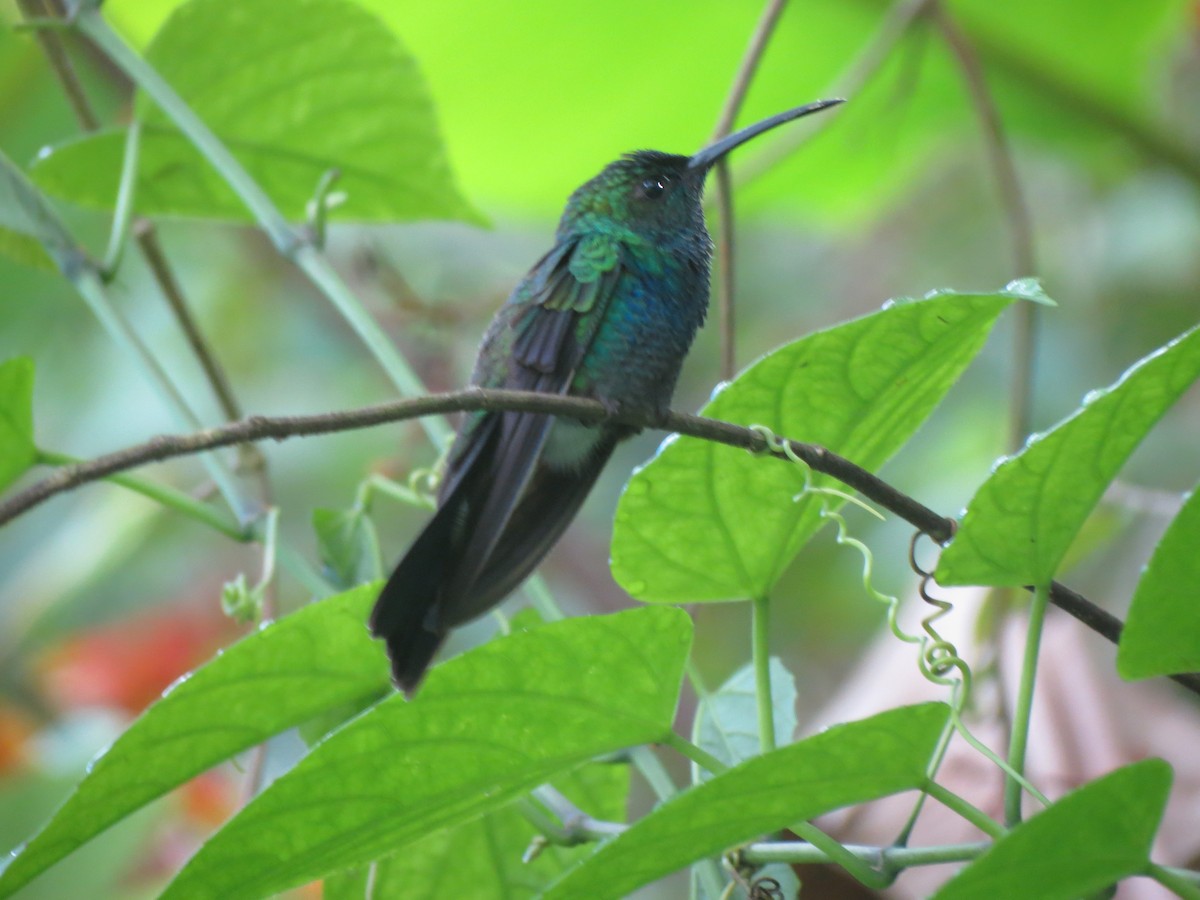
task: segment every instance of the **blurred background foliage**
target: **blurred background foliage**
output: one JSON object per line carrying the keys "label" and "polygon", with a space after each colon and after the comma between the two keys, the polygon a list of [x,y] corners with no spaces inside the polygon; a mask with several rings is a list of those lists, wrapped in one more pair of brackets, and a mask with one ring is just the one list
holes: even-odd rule
{"label": "blurred background foliage", "polygon": [[[852,101],[809,141],[799,127],[736,155],[738,361],[743,364],[788,339],[876,308],[889,298],[944,288],[991,291],[1017,276],[1038,275],[1060,307],[1042,311],[1031,421],[1040,430],[1072,411],[1085,391],[1110,383],[1131,363],[1196,322],[1200,302],[1200,5],[1191,0],[948,1],[945,5],[973,49],[999,110],[1034,225],[1037,271],[1018,272],[977,112],[944,35],[909,2],[818,0],[785,11],[738,122],[843,91]],[[433,391],[464,384],[483,325],[550,238],[568,192],[621,152],[646,147],[689,153],[707,141],[761,8],[755,3],[612,0],[565,9],[561,3],[379,0],[240,4],[195,0],[183,13],[198,18],[168,39],[158,32],[180,3],[169,0],[108,0],[105,17],[161,66],[176,86],[218,77],[241,34],[258,55],[258,69],[209,94],[234,130],[263,72],[275,72],[277,90],[301,89],[269,53],[268,8],[300,38],[337,34],[339,11],[362,32],[327,52],[361,63],[373,39],[391,64],[419,68],[417,125],[448,160],[411,181],[441,179],[453,202],[410,211],[348,178],[348,202],[331,216],[330,255]],[[39,507],[0,532],[0,843],[10,847],[33,831],[100,747],[167,684],[239,633],[218,608],[222,583],[258,569],[255,551],[115,487],[94,484]],[[314,413],[392,399],[394,390],[339,317],[228,201],[219,222],[172,196],[141,192],[172,268],[247,412]],[[26,354],[36,362],[35,424],[38,446],[87,458],[176,428],[135,364],[114,348],[66,280],[0,253],[0,360]],[[34,38],[14,30],[16,3],[0,3],[0,150],[31,171],[87,246],[101,255],[134,94],[122,76],[81,40],[66,41],[107,136],[84,138]],[[1138,452],[1125,474],[1125,490],[1099,511],[1067,582],[1119,615],[1173,507],[1172,496],[1195,483],[1200,401],[1193,391]],[[856,652],[881,624],[881,612],[858,588],[858,561],[821,539],[805,551],[777,590],[773,648],[799,676],[801,717],[821,703],[854,666]],[[1014,365],[1010,322],[884,477],[939,511],[957,512],[1007,445],[1008,389]],[[415,423],[263,447],[284,536],[315,561],[313,508],[349,508],[361,481],[375,471],[401,480],[436,457]],[[55,870],[63,885],[84,875],[98,897],[149,893],[236,800],[239,775],[230,768],[134,818]],[[605,565],[615,496],[631,468],[654,450],[653,434],[624,446],[577,523],[543,568],[552,590],[571,611],[612,610],[629,604]],[[127,252],[112,293],[209,423],[221,416],[141,257]],[[336,120],[312,115],[290,134],[303,147],[338,148],[338,130],[362,121],[378,127],[363,165],[395,166],[399,182],[415,173],[388,150],[408,132],[391,118],[387,87],[369,79],[346,89],[371,94]],[[700,674],[715,685],[748,658],[748,610],[742,603],[697,608]],[[906,590],[908,527],[862,517],[855,527],[876,549],[882,587]],[[718,381],[718,333],[709,326],[689,360],[674,405],[694,410]],[[373,505],[385,565],[397,557],[426,514],[382,499]],[[205,476],[193,459],[143,472],[192,492]],[[208,179],[195,160],[158,152],[149,134],[146,157]],[[307,602],[309,593],[284,573],[278,585],[282,610]],[[295,213],[316,184],[280,182]],[[490,633],[488,619],[455,638],[459,646]],[[47,877],[28,896],[63,896]]]}

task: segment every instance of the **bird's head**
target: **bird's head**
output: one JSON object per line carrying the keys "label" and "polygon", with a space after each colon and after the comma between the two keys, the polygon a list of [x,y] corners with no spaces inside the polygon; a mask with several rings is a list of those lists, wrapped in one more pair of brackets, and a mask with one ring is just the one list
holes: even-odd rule
{"label": "bird's head", "polygon": [[716,141],[690,156],[646,150],[630,153],[611,163],[572,194],[559,227],[560,238],[573,233],[596,230],[608,231],[626,238],[639,237],[659,243],[668,243],[672,237],[704,232],[702,202],[705,179],[712,166],[737,146],[783,123],[840,104],[842,100],[827,100],[792,109],[756,123]]}

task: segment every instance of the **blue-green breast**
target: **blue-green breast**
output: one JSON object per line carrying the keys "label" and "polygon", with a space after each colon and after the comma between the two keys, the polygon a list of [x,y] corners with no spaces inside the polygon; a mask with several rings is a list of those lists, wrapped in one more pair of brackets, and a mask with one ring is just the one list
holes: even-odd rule
{"label": "blue-green breast", "polygon": [[612,405],[659,409],[668,406],[684,359],[706,315],[709,296],[709,263],[711,248],[707,233],[700,233],[665,248],[640,242],[625,242],[622,248],[622,273],[605,308],[589,348],[570,387],[573,394],[596,397]]}

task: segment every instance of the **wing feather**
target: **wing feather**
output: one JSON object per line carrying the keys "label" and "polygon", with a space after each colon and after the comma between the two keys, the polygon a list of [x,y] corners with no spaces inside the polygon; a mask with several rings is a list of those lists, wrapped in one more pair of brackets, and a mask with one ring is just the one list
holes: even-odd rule
{"label": "wing feather", "polygon": [[[570,517],[551,517],[556,523],[542,533],[542,540],[525,542],[505,534],[530,485],[555,419],[551,416],[519,412],[490,413],[472,427],[473,445],[451,453],[453,462],[446,478],[457,486],[465,470],[486,467],[486,471],[471,471],[471,482],[481,489],[463,523],[467,533],[459,560],[437,606],[432,610],[426,627],[444,629],[473,617],[498,600],[489,584],[502,584],[509,588],[528,573],[553,544],[553,540],[566,526]],[[544,257],[522,286],[529,297],[511,317],[513,331],[512,362],[502,381],[488,386],[566,394],[600,323],[621,274],[621,255],[615,243],[606,254],[597,254],[594,240],[559,246]],[[533,559],[510,551],[520,545],[537,554]],[[494,560],[495,549],[503,541],[508,550]],[[589,265],[581,267],[575,259],[586,251]],[[605,269],[596,264],[597,256],[612,263]],[[529,527],[530,516],[522,515],[521,527]],[[566,504],[574,511],[583,496]],[[478,452],[485,440],[491,452]],[[492,428],[500,429],[496,440]],[[478,584],[484,575],[488,584]],[[534,505],[544,506],[544,498]]]}

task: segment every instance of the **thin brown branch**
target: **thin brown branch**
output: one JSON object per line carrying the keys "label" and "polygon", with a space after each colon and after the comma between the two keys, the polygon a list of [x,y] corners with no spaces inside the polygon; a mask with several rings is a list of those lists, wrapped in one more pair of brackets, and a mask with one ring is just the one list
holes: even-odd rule
{"label": "thin brown branch", "polygon": [[[907,34],[911,26],[925,15],[933,0],[906,0],[891,4],[884,20],[864,48],[822,96],[846,97],[853,98],[877,73],[888,59],[897,43]],[[749,159],[739,166],[737,184],[744,184],[762,175],[791,156],[802,146],[834,122],[837,116],[824,116],[816,119],[808,128],[791,130],[772,139],[759,141],[761,149],[749,155]]]}
{"label": "thin brown branch", "polygon": [[979,120],[990,165],[996,179],[1000,200],[1005,212],[1013,245],[1015,276],[1020,277],[1034,276],[1037,270],[1031,218],[998,108],[988,86],[982,65],[970,40],[940,1],[933,6],[934,18],[962,73],[969,98]]}
{"label": "thin brown branch", "polygon": [[[998,108],[988,87],[982,64],[970,39],[940,1],[933,6],[933,16],[962,73],[969,98],[979,120],[989,163],[995,177],[1000,201],[1004,210],[1012,243],[1016,278],[1034,276],[1037,270],[1032,222],[1027,201],[1021,186]],[[1014,335],[1009,444],[1011,451],[1019,448],[1031,430],[1032,385],[1035,371],[1035,352],[1039,309],[1032,303],[1018,311]]]}
{"label": "thin brown branch", "polygon": [[[99,122],[87,98],[82,85],[66,51],[60,36],[55,30],[47,28],[37,28],[34,33],[77,119],[85,131],[95,131],[99,126]],[[25,19],[33,21],[49,17],[56,14],[55,10],[47,7],[42,0],[19,0],[19,6]]]}
{"label": "thin brown branch", "polygon": [[[734,291],[734,230],[731,179],[727,159],[720,159],[715,166],[715,192],[720,226],[717,247],[719,277],[717,287],[719,331],[721,340],[721,379],[732,379],[736,369]],[[745,53],[713,133],[712,140],[717,140],[730,133],[766,47],[786,4],[786,0],[768,0]]]}
{"label": "thin brown branch", "polygon": [[132,225],[132,233],[142,251],[151,272],[199,364],[210,384],[225,419],[232,421],[242,418],[242,411],[230,385],[228,377],[213,355],[194,318],[183,295],[182,290],[161,249],[153,223],[146,218],[138,217]]}
{"label": "thin brown branch", "polygon": [[[183,294],[182,289],[161,248],[154,225],[149,219],[138,217],[132,225],[132,234],[155,280],[194,356],[200,365],[211,388],[225,420],[234,422],[244,416],[226,373],[200,329]],[[261,451],[252,443],[245,443],[239,446],[239,471],[253,475],[257,486],[258,501],[264,509],[271,505],[271,487],[266,473],[267,463]]]}
{"label": "thin brown branch", "polygon": [[731,178],[726,159],[716,164],[714,175],[718,210],[719,233],[716,244],[717,252],[717,287],[718,323],[720,338],[720,376],[723,381],[731,380],[736,372],[736,344],[734,286],[734,217]]}
{"label": "thin brown branch", "polygon": [[713,141],[725,136],[731,131],[745,96],[767,45],[786,4],[786,0],[768,0],[745,53],[740,66],[713,133]]}
{"label": "thin brown branch", "polygon": [[[461,391],[411,398],[353,410],[314,415],[278,417],[252,416],[231,424],[184,435],[158,436],[146,442],[83,463],[62,467],[46,478],[0,502],[0,526],[50,498],[81,485],[145,464],[245,442],[338,432],[433,415],[473,411],[521,411],[568,417],[590,424],[605,421],[665,431],[719,443],[786,460],[789,451],[815,471],[828,474],[944,544],[952,537],[956,524],[856,464],[820,446],[784,439],[789,450],[770,445],[760,432],[728,422],[672,411],[660,414],[641,411],[624,411],[610,416],[599,402],[584,398],[529,392],[469,388]],[[1051,602],[1114,643],[1120,638],[1121,621],[1068,588],[1055,582],[1051,591]],[[1200,695],[1200,673],[1171,676],[1192,691]]]}

